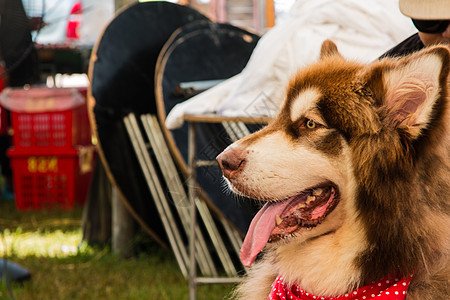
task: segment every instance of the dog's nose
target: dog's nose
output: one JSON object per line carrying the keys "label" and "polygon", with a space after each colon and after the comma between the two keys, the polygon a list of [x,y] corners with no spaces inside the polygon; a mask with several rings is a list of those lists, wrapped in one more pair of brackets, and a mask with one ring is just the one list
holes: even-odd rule
{"label": "dog's nose", "polygon": [[222,153],[218,155],[216,159],[218,162],[222,170],[224,176],[229,179],[233,177],[236,174],[237,170],[242,169],[245,162],[245,153],[238,148],[234,148],[228,147],[230,148],[225,149]]}

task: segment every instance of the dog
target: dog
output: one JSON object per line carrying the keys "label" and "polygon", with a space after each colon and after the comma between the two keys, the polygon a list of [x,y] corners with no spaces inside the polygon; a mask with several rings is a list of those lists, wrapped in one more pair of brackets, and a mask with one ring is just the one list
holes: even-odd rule
{"label": "dog", "polygon": [[448,48],[441,46],[433,46],[403,58],[387,58],[365,64],[344,59],[333,42],[328,40],[323,43],[318,61],[298,72],[289,82],[279,114],[264,128],[230,145],[217,158],[227,184],[233,193],[261,201],[264,205],[252,220],[241,249],[240,257],[243,265],[250,268],[233,295],[240,299],[450,299],[450,270],[449,263],[450,241],[450,142],[449,135],[450,107],[447,85],[450,61]]}

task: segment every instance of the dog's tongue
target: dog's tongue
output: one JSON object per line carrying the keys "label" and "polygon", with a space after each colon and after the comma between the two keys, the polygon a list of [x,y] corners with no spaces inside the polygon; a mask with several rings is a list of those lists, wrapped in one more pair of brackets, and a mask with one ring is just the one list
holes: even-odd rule
{"label": "dog's tongue", "polygon": [[276,226],[276,214],[281,215],[288,204],[288,200],[283,202],[273,203],[266,203],[255,216],[252,221],[244,240],[240,253],[240,259],[244,266],[250,267],[255,260],[257,255],[264,247],[268,241],[272,231],[273,231]]}

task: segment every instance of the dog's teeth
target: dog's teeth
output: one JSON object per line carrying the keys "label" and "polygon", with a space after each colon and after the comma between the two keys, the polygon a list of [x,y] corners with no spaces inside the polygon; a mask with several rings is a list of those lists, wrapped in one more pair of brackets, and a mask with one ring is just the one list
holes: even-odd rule
{"label": "dog's teeth", "polygon": [[282,220],[279,215],[276,215],[276,224],[279,225],[282,223]]}
{"label": "dog's teeth", "polygon": [[315,201],[316,197],[314,196],[307,196],[306,203],[307,204],[311,203],[311,202]]}
{"label": "dog's teeth", "polygon": [[300,208],[304,208],[306,206],[305,203],[302,203],[298,204],[297,208],[302,209]]}
{"label": "dog's teeth", "polygon": [[318,196],[322,194],[324,189],[322,188],[317,188],[313,189],[312,193],[314,196]]}
{"label": "dog's teeth", "polygon": [[307,230],[310,231],[312,230],[312,227],[307,227]]}

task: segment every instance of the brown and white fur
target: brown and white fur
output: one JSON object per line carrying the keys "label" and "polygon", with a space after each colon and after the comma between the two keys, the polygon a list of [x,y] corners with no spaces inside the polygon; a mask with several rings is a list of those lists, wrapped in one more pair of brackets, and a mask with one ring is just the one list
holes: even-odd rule
{"label": "brown and white fur", "polygon": [[276,275],[282,274],[286,281],[297,284],[310,293],[322,296],[338,296],[390,274],[408,275],[415,274],[408,289],[407,299],[450,299],[450,269],[449,264],[450,242],[450,140],[450,112],[447,82],[449,70],[449,50],[444,47],[432,47],[405,58],[379,60],[368,65],[345,60],[331,41],[324,41],[319,62],[299,71],[291,80],[287,88],[285,101],[278,116],[266,127],[232,144],[217,157],[231,190],[239,194],[265,202],[280,201],[312,187],[329,183],[335,186],[339,193],[339,202],[335,208],[321,223],[311,229],[300,228],[292,235],[278,241],[268,243],[263,252],[263,258],[256,261],[236,293],[238,299],[266,299]]}

